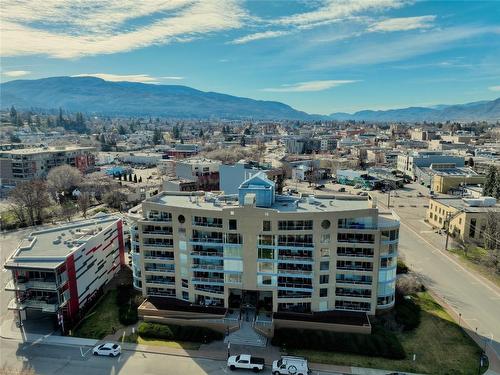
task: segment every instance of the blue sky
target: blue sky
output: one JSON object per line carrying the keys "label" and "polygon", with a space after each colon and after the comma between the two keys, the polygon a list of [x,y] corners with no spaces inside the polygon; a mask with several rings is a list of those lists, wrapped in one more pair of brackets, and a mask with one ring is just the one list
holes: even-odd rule
{"label": "blue sky", "polygon": [[326,114],[334,112],[472,102],[500,97],[500,1],[484,1],[306,0],[291,1],[175,0],[98,0],[77,2],[70,0],[14,0],[2,2],[0,31],[1,81],[68,75],[95,75],[110,80],[126,80],[157,84],[181,84],[207,91],[214,91],[259,99],[281,101],[306,112]]}

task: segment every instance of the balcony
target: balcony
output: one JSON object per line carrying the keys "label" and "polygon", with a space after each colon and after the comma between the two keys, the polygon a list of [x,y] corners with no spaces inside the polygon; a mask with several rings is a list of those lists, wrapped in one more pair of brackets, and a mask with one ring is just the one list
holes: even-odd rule
{"label": "balcony", "polygon": [[281,248],[297,248],[301,249],[306,248],[314,249],[314,243],[304,242],[278,242],[278,244],[277,246]]}
{"label": "balcony", "polygon": [[[19,280],[15,284],[14,280],[10,280],[6,285],[5,290],[10,291],[25,291],[30,289],[49,290],[57,290],[58,286],[57,286],[55,281],[32,280],[25,282],[20,282]],[[64,281],[62,285],[67,281]]]}
{"label": "balcony", "polygon": [[144,242],[141,246],[145,249],[150,248],[173,248],[173,241],[172,243],[168,242],[162,242],[148,243]]}
{"label": "balcony", "polygon": [[343,265],[341,266],[337,265],[337,270],[343,270],[358,271],[362,271],[369,272],[373,271],[373,267],[368,267],[349,265]]}
{"label": "balcony", "polygon": [[145,268],[145,272],[149,272],[166,273],[173,273],[175,272],[175,268],[173,267],[169,268],[171,267],[148,267],[146,264]]}
{"label": "balcony", "polygon": [[312,278],[313,276],[313,271],[311,270],[290,269],[282,269],[278,268],[278,275],[281,276],[289,276],[293,277],[296,276],[300,276],[308,278]]}
{"label": "balcony", "polygon": [[43,312],[54,313],[59,309],[59,303],[49,303],[45,301],[41,300],[25,300],[21,302],[16,301],[16,299],[14,299],[9,302],[8,307],[9,310],[24,310],[28,308],[35,309],[39,309]]}
{"label": "balcony", "polygon": [[172,261],[174,260],[174,256],[165,254],[166,255],[144,255],[144,259],[147,260],[153,260],[168,261]]}
{"label": "balcony", "polygon": [[193,221],[192,224],[194,226],[206,227],[217,228],[223,228],[223,226],[222,222],[218,223],[219,222],[211,222],[197,221]]}
{"label": "balcony", "polygon": [[155,286],[157,285],[161,287],[166,286],[175,286],[175,281],[166,280],[162,279],[146,279],[145,282],[149,286]]}
{"label": "balcony", "polygon": [[224,279],[222,278],[209,278],[196,277],[192,278],[192,283],[195,284],[200,284],[219,285],[224,285]]}
{"label": "balcony", "polygon": [[336,292],[336,296],[350,297],[361,298],[371,298],[371,291],[370,289],[360,290],[347,290],[339,288],[337,288]]}
{"label": "balcony", "polygon": [[294,256],[282,255],[278,255],[278,261],[284,263],[313,263],[314,260],[313,260],[312,256]]}
{"label": "balcony", "polygon": [[171,230],[143,230],[142,233],[146,235],[173,235],[173,231]]}
{"label": "balcony", "polygon": [[223,259],[224,255],[222,252],[215,252],[197,251],[193,251],[192,253],[191,251],[191,256],[195,258],[206,258],[219,259]]}
{"label": "balcony", "polygon": [[224,270],[224,266],[222,265],[202,264],[193,264],[191,267],[192,270],[206,270],[210,271],[211,270],[219,270],[223,271]]}
{"label": "balcony", "polygon": [[311,284],[293,283],[286,283],[278,282],[278,289],[280,290],[299,291],[312,291],[313,287]]}

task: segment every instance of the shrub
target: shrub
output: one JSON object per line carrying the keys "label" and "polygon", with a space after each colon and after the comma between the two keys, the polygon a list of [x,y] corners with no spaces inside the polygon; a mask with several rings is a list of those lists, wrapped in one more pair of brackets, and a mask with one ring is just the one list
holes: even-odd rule
{"label": "shrub", "polygon": [[394,334],[381,328],[374,326],[371,335],[313,330],[307,330],[287,328],[277,329],[272,340],[272,345],[283,346],[292,349],[301,349],[338,352],[363,355],[375,357],[382,357],[394,359],[404,359],[406,355],[402,345]]}
{"label": "shrub", "polygon": [[397,262],[397,274],[405,274],[409,272],[409,269],[407,265],[400,259],[398,259]]}
{"label": "shrub", "polygon": [[217,340],[221,340],[224,334],[205,327],[169,325],[154,323],[142,322],[138,328],[138,334],[143,337],[148,338],[154,338],[168,340],[173,340],[197,342],[208,343]]}
{"label": "shrub", "polygon": [[396,301],[394,312],[396,322],[402,326],[403,331],[409,331],[414,329],[418,327],[420,323],[421,319],[421,310],[420,306],[413,301],[413,299],[407,298],[398,298],[398,301]]}
{"label": "shrub", "polygon": [[399,277],[396,282],[396,289],[397,293],[403,296],[408,295],[415,294],[418,292],[422,291],[423,287],[422,283],[418,280],[416,276],[412,274],[406,274]]}
{"label": "shrub", "polygon": [[131,285],[120,285],[117,289],[117,293],[116,302],[119,307],[119,319],[120,323],[124,325],[128,325],[135,324],[138,320],[138,313],[137,308],[138,306],[136,302],[135,294]]}

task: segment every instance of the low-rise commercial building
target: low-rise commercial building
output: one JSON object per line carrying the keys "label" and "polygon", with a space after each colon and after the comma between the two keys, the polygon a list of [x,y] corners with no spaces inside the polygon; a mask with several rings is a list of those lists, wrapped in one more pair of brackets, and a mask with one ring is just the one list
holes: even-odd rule
{"label": "low-rise commercial building", "polygon": [[457,198],[431,198],[429,202],[429,207],[426,215],[426,219],[433,227],[448,230],[451,235],[465,242],[474,241],[478,242],[483,240],[483,236],[486,229],[488,212],[493,211],[500,212],[500,205],[496,204],[496,199],[491,197],[473,198]]}
{"label": "low-rise commercial building", "polygon": [[222,317],[227,316],[229,309],[240,309],[253,310],[254,315],[259,309],[300,321],[325,312],[350,314],[365,317],[394,306],[399,221],[393,216],[380,214],[374,202],[364,197],[338,196],[311,196],[302,198],[276,195],[274,183],[260,173],[251,177],[240,185],[238,195],[225,195],[209,193],[182,193],[164,192],[143,202],[141,218],[137,219],[136,243],[138,252],[134,266],[141,278],[135,282],[148,300],[138,311],[146,320],[167,321],[190,318],[191,325],[197,318],[198,324],[209,325],[215,321],[203,318],[209,311],[196,308],[206,306],[223,311]]}
{"label": "low-rise commercial building", "polygon": [[416,172],[417,168],[429,167],[433,164],[443,163],[448,164],[455,164],[456,167],[464,167],[465,163],[464,158],[459,156],[447,155],[437,151],[420,151],[418,152],[414,152],[398,156],[397,163],[397,170],[398,170],[411,177],[416,177]]}
{"label": "low-rise commercial building", "polygon": [[12,279],[4,289],[15,292],[15,297],[8,305],[8,309],[18,311],[22,320],[30,317],[30,311],[37,310],[52,315],[59,323],[64,331],[81,318],[80,312],[88,307],[102,291],[103,287],[111,280],[125,262],[122,220],[116,216],[103,216],[31,233],[5,262],[4,267],[12,272]]}

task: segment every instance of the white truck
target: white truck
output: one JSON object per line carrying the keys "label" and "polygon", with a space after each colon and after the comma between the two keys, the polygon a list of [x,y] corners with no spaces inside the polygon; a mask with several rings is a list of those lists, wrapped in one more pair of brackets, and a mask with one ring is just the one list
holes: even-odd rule
{"label": "white truck", "polygon": [[308,367],[308,362],[305,358],[301,357],[291,356],[283,356],[278,360],[274,361],[272,367],[272,375],[307,375],[310,371]]}
{"label": "white truck", "polygon": [[238,369],[248,369],[252,370],[256,372],[263,370],[265,363],[264,358],[254,357],[248,354],[241,354],[236,356],[230,356],[227,361],[227,365],[231,371]]}

